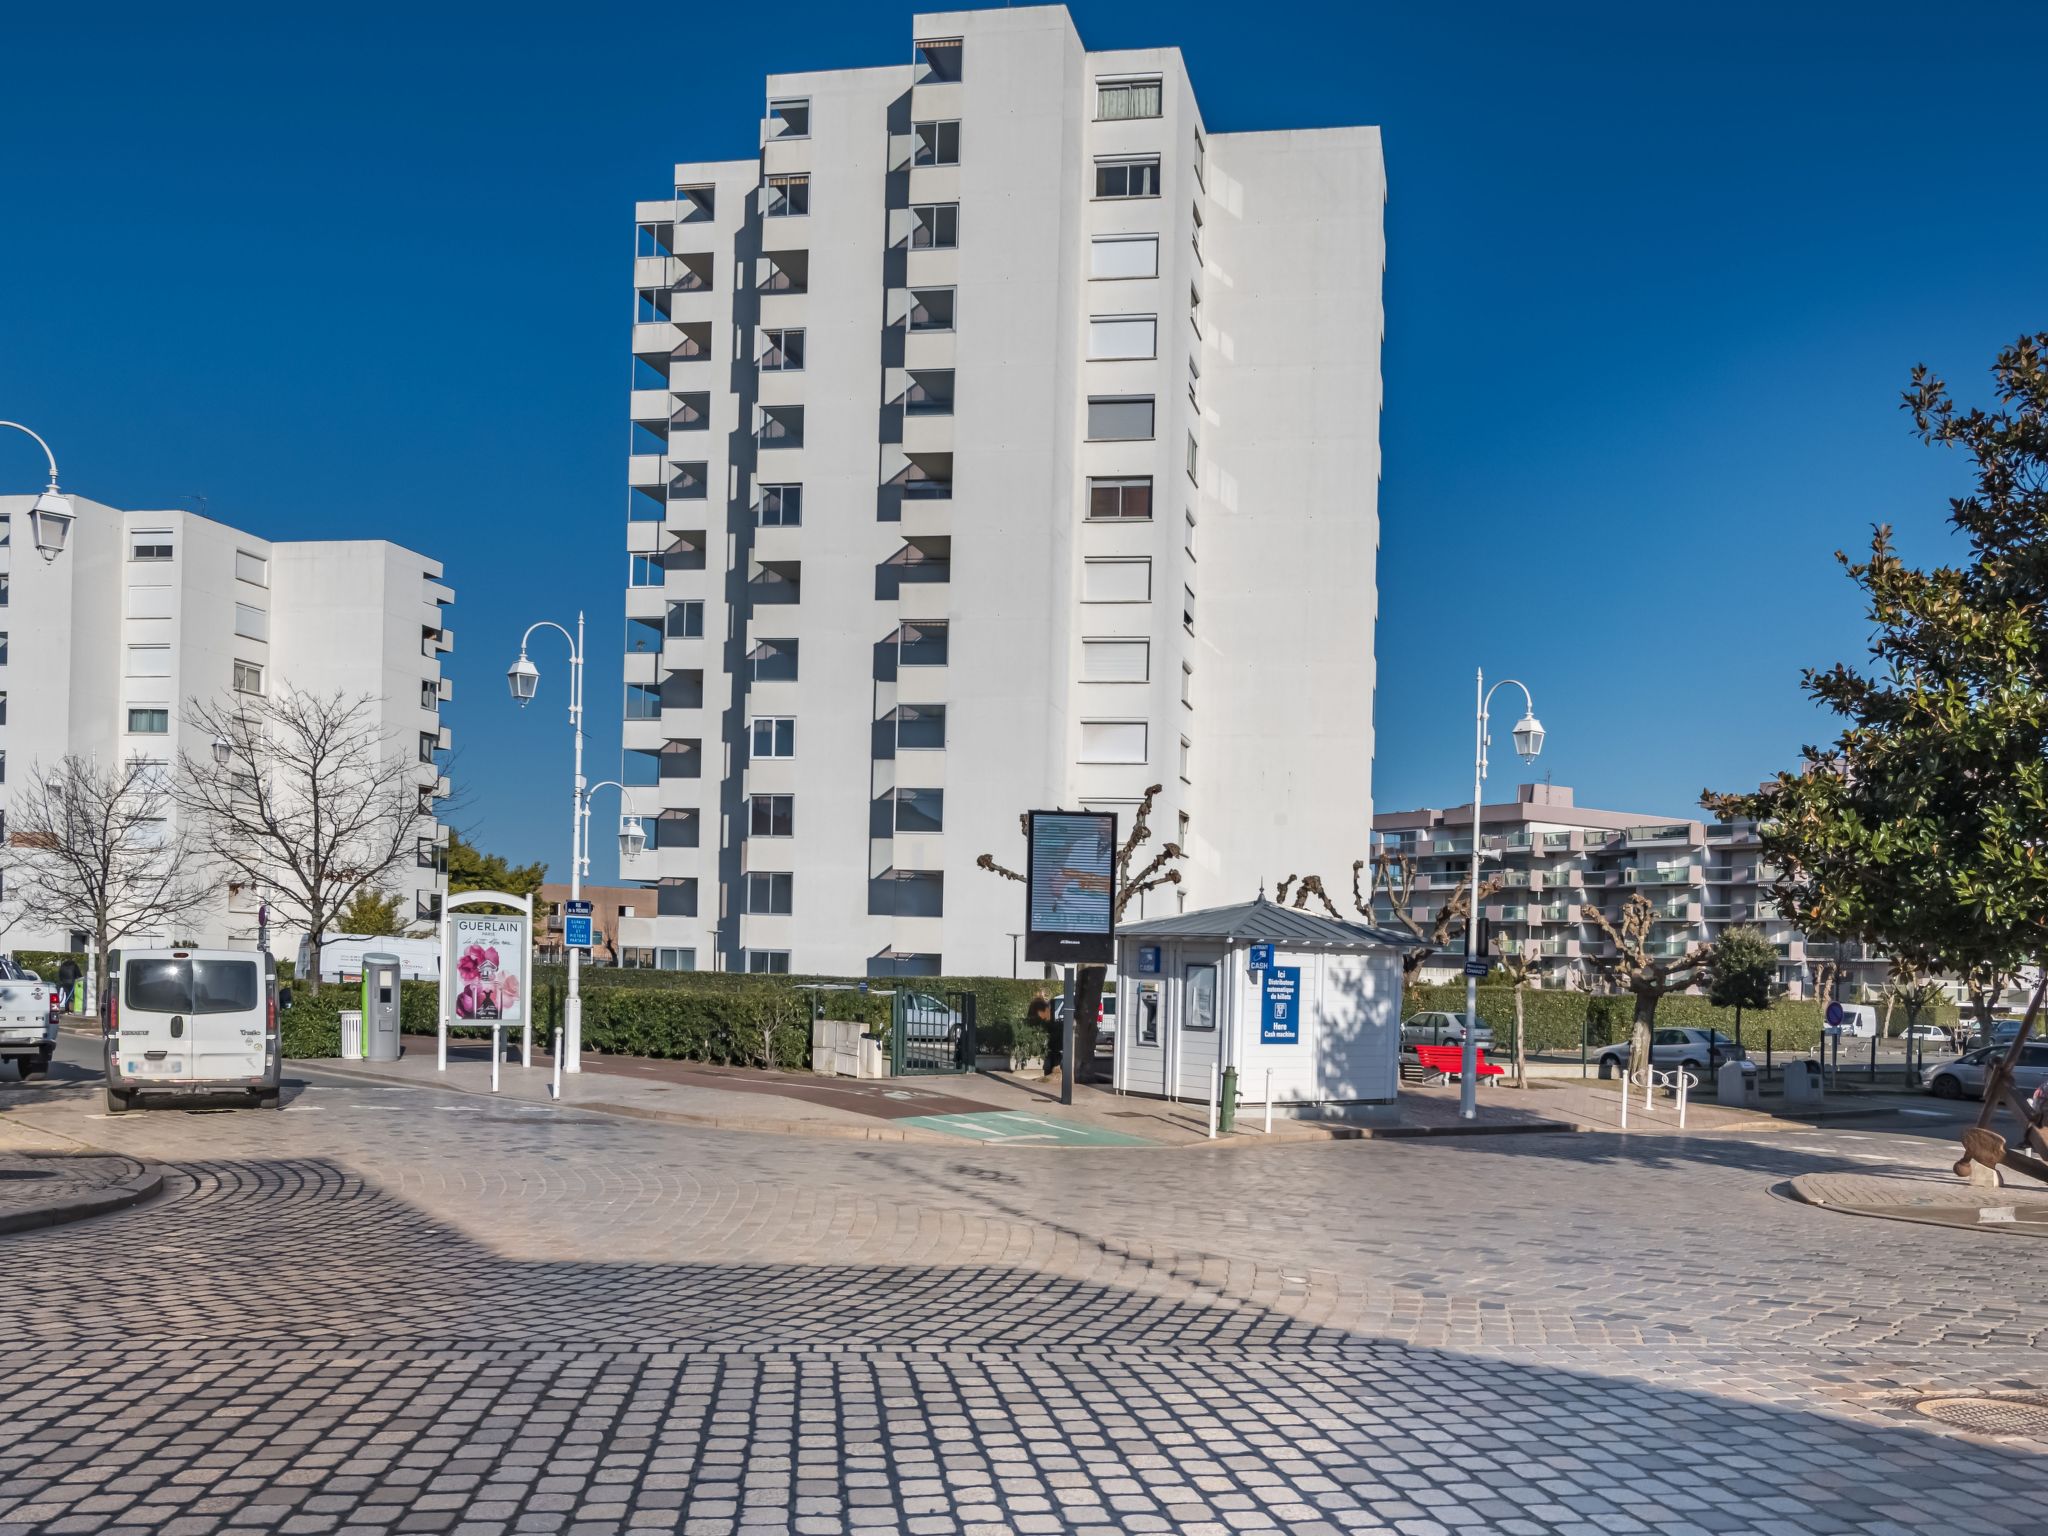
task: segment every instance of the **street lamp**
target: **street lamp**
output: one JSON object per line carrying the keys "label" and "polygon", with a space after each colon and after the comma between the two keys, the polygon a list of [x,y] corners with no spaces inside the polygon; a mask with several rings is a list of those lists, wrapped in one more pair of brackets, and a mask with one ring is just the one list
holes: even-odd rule
{"label": "street lamp", "polygon": [[1532,762],[1541,751],[1546,732],[1533,713],[1533,701],[1525,685],[1511,678],[1486,688],[1482,669],[1477,675],[1478,708],[1476,722],[1475,775],[1472,812],[1471,879],[1466,938],[1466,1023],[1462,1040],[1460,1118],[1476,1119],[1477,1051],[1477,988],[1479,968],[1480,886],[1483,784],[1488,766],[1490,700],[1494,691],[1511,684],[1523,693],[1526,711],[1511,733],[1515,749],[1525,762]]}
{"label": "street lamp", "polygon": [[642,820],[636,815],[622,814],[618,838],[621,859],[628,860],[636,857],[644,851],[647,840]]}
{"label": "street lamp", "polygon": [[30,428],[12,421],[0,421],[0,427],[12,428],[29,436],[43,449],[48,463],[49,477],[46,489],[36,499],[28,513],[33,544],[46,562],[52,561],[64,550],[74,518],[72,502],[59,489],[57,462],[47,442]]}
{"label": "street lamp", "polygon": [[223,767],[228,766],[231,761],[233,748],[229,740],[221,736],[216,736],[211,743],[212,754],[217,764]]}
{"label": "street lamp", "polygon": [[[578,612],[575,634],[548,620],[530,625],[521,638],[519,655],[506,674],[511,695],[522,707],[536,696],[540,673],[527,654],[528,643],[535,632],[546,628],[561,634],[570,646],[569,716],[574,742],[573,765],[570,879],[570,900],[580,900],[585,784],[583,769],[583,730],[584,616]],[[567,954],[568,974],[562,1033],[556,1045],[556,1071],[580,1072],[581,1014],[579,951],[572,949]]]}

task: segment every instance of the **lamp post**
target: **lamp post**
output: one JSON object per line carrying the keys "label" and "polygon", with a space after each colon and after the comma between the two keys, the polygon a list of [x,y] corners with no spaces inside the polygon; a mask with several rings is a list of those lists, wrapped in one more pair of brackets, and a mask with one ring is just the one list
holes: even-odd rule
{"label": "lamp post", "polygon": [[47,442],[33,430],[17,422],[0,420],[0,427],[11,428],[29,436],[42,448],[48,464],[49,476],[47,486],[31,506],[29,516],[32,538],[36,548],[46,562],[51,562],[64,550],[74,518],[72,503],[59,489],[57,462]]}
{"label": "lamp post", "polygon": [[1470,900],[1466,930],[1466,1023],[1462,1040],[1460,1118],[1476,1119],[1477,1043],[1477,962],[1480,926],[1481,827],[1483,787],[1488,765],[1487,752],[1490,742],[1488,726],[1492,692],[1511,684],[1524,694],[1525,714],[1511,732],[1516,750],[1525,762],[1532,762],[1540,752],[1545,733],[1533,712],[1533,701],[1526,686],[1514,679],[1501,680],[1488,690],[1481,669],[1477,674],[1477,699],[1474,791],[1473,796]]}
{"label": "lamp post", "polygon": [[[549,620],[531,624],[522,636],[519,655],[507,672],[509,691],[522,708],[536,696],[540,673],[527,655],[527,645],[535,631],[549,628],[561,634],[570,645],[569,717],[574,739],[570,876],[570,900],[580,900],[585,782],[583,770],[583,722],[582,699],[584,662],[583,615],[578,612],[575,634]],[[567,957],[568,976],[563,1035],[556,1051],[556,1071],[580,1072],[581,1018],[579,951],[569,950]]]}

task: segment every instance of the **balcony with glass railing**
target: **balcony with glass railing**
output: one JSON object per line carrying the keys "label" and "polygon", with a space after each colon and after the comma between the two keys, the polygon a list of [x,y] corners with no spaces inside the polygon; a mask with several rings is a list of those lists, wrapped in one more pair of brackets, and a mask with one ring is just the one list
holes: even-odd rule
{"label": "balcony with glass railing", "polygon": [[1629,844],[1638,845],[1687,841],[1690,833],[1690,825],[1685,823],[1632,826],[1626,830],[1626,838]]}

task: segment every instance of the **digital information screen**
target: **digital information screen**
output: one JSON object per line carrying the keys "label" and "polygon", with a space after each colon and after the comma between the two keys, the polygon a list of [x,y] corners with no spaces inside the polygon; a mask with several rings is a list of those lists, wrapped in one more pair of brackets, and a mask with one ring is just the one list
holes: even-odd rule
{"label": "digital information screen", "polygon": [[1113,958],[1112,913],[1114,908],[1117,819],[1114,813],[1033,811],[1029,815],[1025,956],[1028,960],[1061,963],[1109,963]]}

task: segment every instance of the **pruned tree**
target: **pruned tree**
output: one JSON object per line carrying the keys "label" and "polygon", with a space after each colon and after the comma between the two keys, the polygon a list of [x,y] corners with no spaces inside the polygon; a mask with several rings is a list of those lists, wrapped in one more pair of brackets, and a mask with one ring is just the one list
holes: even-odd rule
{"label": "pruned tree", "polygon": [[1909,1030],[1918,1023],[1921,1015],[1939,1001],[1943,990],[1939,984],[1930,978],[1922,977],[1909,962],[1894,960],[1883,991],[1886,1006],[1882,1026],[1883,1037],[1889,1038],[1891,1022],[1895,1006],[1905,1009],[1905,1025]]}
{"label": "pruned tree", "polygon": [[[1141,851],[1150,840],[1149,816],[1162,785],[1154,784],[1145,790],[1127,833],[1115,856],[1116,883],[1111,912],[1112,926],[1121,922],[1130,904],[1152,889],[1182,883],[1181,871],[1173,866],[1185,856],[1177,842],[1163,842],[1144,865],[1133,872]],[[1062,1063],[1071,1083],[1090,1080],[1097,1042],[1100,1008],[1107,967],[1095,964],[1078,966],[1074,994],[1074,1058]],[[998,863],[990,853],[984,853],[976,859],[976,866],[999,877],[1023,883],[1027,877]],[[1029,819],[1027,813],[1019,817],[1020,832],[1029,837]]]}
{"label": "pruned tree", "polygon": [[1627,1072],[1647,1084],[1652,1064],[1651,1049],[1657,1005],[1663,997],[1686,989],[1700,978],[1708,964],[1709,951],[1697,947],[1675,956],[1655,955],[1650,950],[1650,935],[1658,911],[1648,897],[1638,890],[1626,901],[1617,927],[1598,906],[1582,905],[1582,919],[1600,929],[1615,949],[1615,954],[1595,957],[1592,963],[1622,990],[1634,996],[1633,1023]]}
{"label": "pruned tree", "polygon": [[[1448,947],[1454,936],[1463,934],[1471,903],[1469,883],[1461,882],[1434,915],[1426,929],[1412,910],[1417,870],[1413,856],[1380,848],[1372,858],[1370,887],[1364,885],[1365,859],[1353,862],[1353,904],[1369,921],[1375,916],[1371,898],[1384,891],[1393,919],[1419,943],[1403,950],[1401,960],[1405,984],[1433,955]],[[1481,903],[1504,887],[1499,876],[1483,877],[1479,895]]]}
{"label": "pruned tree", "polygon": [[174,925],[199,913],[218,890],[187,828],[173,825],[171,780],[164,764],[134,757],[113,766],[73,754],[32,769],[7,811],[19,876],[30,891],[42,923],[91,935],[96,977],[104,984],[111,947],[129,937],[165,937]]}
{"label": "pruned tree", "polygon": [[1522,942],[1503,940],[1500,955],[1493,961],[1493,971],[1507,980],[1513,990],[1514,1020],[1512,1047],[1512,1079],[1514,1087],[1526,1089],[1526,1031],[1524,991],[1533,980],[1535,972],[1532,958]]}
{"label": "pruned tree", "polygon": [[1343,916],[1329,896],[1319,876],[1313,875],[1298,877],[1291,874],[1277,884],[1275,899],[1277,904],[1288,905],[1288,895],[1292,890],[1295,898],[1291,904],[1295,910],[1306,910],[1309,901],[1312,897],[1320,901],[1333,920],[1344,921]]}
{"label": "pruned tree", "polygon": [[1709,948],[1705,977],[1709,1001],[1718,1007],[1735,1009],[1735,1042],[1740,1048],[1743,1010],[1765,1010],[1771,1006],[1779,959],[1777,950],[1761,929],[1749,924],[1736,924],[1723,930]]}
{"label": "pruned tree", "polygon": [[236,879],[259,885],[281,918],[304,931],[309,952],[308,990],[319,991],[320,945],[341,914],[364,891],[381,892],[394,871],[416,859],[416,841],[431,823],[428,797],[437,770],[405,755],[377,725],[375,701],[369,696],[325,695],[288,688],[274,695],[187,706],[186,719],[203,749],[182,755],[173,796],[211,857]]}

